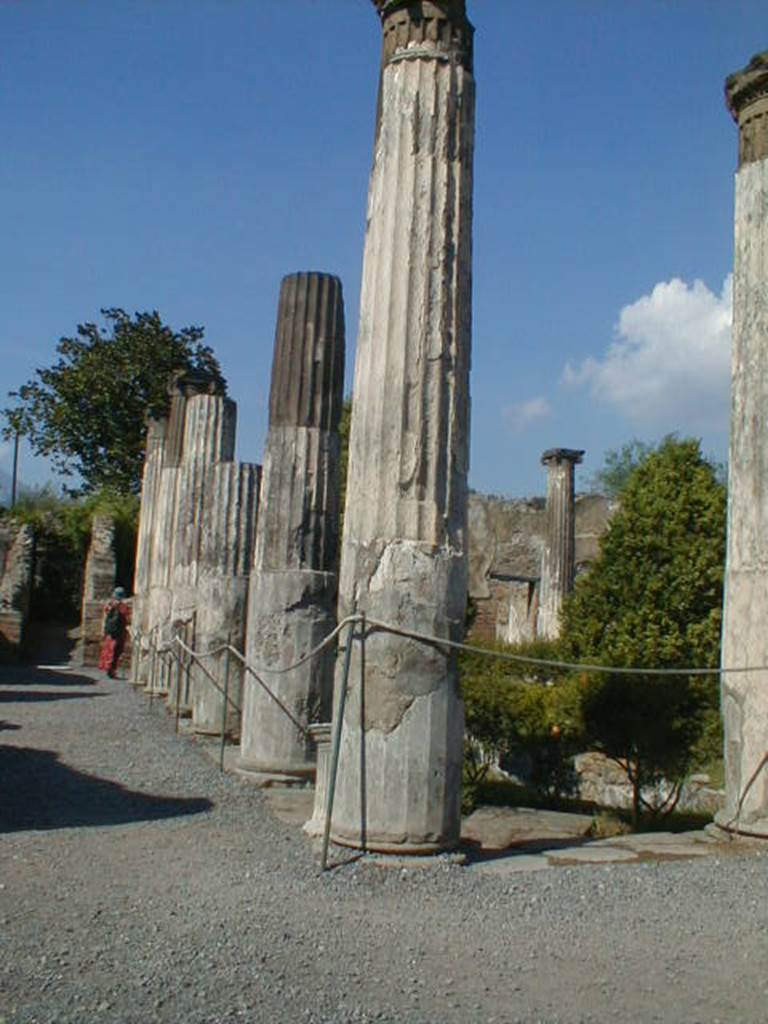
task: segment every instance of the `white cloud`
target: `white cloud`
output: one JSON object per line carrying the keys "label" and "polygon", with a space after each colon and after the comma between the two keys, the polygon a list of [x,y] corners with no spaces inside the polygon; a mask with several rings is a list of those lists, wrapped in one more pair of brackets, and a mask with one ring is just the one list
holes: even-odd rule
{"label": "white cloud", "polygon": [[528,400],[509,404],[504,410],[504,418],[510,426],[513,432],[518,433],[524,431],[527,427],[552,415],[552,407],[546,398],[540,396]]}
{"label": "white cloud", "polygon": [[616,338],[602,357],[585,359],[578,367],[567,363],[561,381],[569,387],[587,387],[594,398],[620,408],[636,424],[662,431],[699,431],[725,428],[728,417],[732,285],[730,276],[725,281],[720,295],[714,294],[700,279],[689,285],[677,278],[657,284],[649,294],[622,308],[616,330]]}

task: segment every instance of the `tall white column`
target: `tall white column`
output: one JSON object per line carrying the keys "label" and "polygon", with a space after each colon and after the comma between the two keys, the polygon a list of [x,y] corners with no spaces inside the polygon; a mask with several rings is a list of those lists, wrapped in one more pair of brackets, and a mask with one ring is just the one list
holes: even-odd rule
{"label": "tall white column", "polygon": [[[373,169],[370,181],[340,584],[339,618],[356,610],[384,623],[456,640],[462,639],[466,604],[466,543],[471,283],[472,173],[474,132],[473,30],[466,17],[464,0],[397,2],[374,0],[383,24],[383,51]],[[363,650],[354,643],[332,824],[335,841],[371,849],[420,853],[452,847],[459,837],[464,708],[459,693],[455,655],[443,647],[373,631]],[[337,703],[344,653],[337,659]]]}
{"label": "tall white column", "polygon": [[[768,50],[726,81],[727,104],[739,127],[739,167],[736,177],[733,300],[731,437],[729,463],[728,534],[722,656],[722,668],[768,665]],[[723,674],[721,695],[725,739],[726,805],[716,820],[725,828],[768,838],[768,723],[768,671]]]}

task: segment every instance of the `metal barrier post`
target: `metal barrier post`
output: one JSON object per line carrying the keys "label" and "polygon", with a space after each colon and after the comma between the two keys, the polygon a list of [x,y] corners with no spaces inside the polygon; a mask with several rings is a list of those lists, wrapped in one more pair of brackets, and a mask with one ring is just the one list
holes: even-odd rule
{"label": "metal barrier post", "polygon": [[149,700],[151,706],[154,696],[154,691],[157,667],[157,656],[156,631],[153,627],[150,637],[150,671],[148,680]]}
{"label": "metal barrier post", "polygon": [[[181,680],[182,662],[180,656],[177,660],[177,672],[175,702],[175,730],[178,734],[179,729],[181,694]],[[187,655],[187,661],[189,661],[189,657]]]}
{"label": "metal barrier post", "polygon": [[339,697],[332,741],[331,763],[329,772],[326,805],[326,817],[324,829],[321,859],[321,870],[325,871],[327,867],[327,859],[336,782],[342,726],[346,700],[352,648],[355,632],[356,622],[352,621],[350,626],[339,692]]}
{"label": "metal barrier post", "polygon": [[224,654],[225,663],[224,666],[224,696],[222,708],[221,731],[219,767],[223,773],[224,768],[225,747],[226,739],[226,728],[229,699],[230,659],[230,653],[229,648],[231,641],[231,636],[228,636],[227,645]]}
{"label": "metal barrier post", "polygon": [[194,653],[188,652],[186,662],[185,660],[184,683],[184,701],[185,707],[189,708],[191,700],[191,672],[193,661],[196,660]]}

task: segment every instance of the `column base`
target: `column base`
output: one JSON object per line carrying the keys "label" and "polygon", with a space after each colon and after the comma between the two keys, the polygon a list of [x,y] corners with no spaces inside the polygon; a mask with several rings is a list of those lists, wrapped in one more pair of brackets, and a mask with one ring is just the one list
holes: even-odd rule
{"label": "column base", "polygon": [[768,839],[768,816],[741,823],[737,817],[721,810],[714,816],[714,823],[718,829],[730,835],[742,835],[746,837],[762,839]]}
{"label": "column base", "polygon": [[357,849],[366,852],[402,855],[403,857],[418,856],[426,856],[444,853],[450,853],[456,850],[459,844],[458,840],[451,841],[395,842],[368,836],[364,840],[359,837],[348,836],[335,832],[332,827],[330,837],[336,845]]}

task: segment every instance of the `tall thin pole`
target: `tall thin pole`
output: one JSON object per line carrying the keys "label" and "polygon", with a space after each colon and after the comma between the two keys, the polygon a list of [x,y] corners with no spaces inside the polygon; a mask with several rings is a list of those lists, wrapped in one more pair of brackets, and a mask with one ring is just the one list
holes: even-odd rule
{"label": "tall thin pole", "polygon": [[15,506],[17,494],[18,462],[20,433],[17,428],[14,437],[14,448],[12,474],[11,498],[10,503],[11,509]]}

